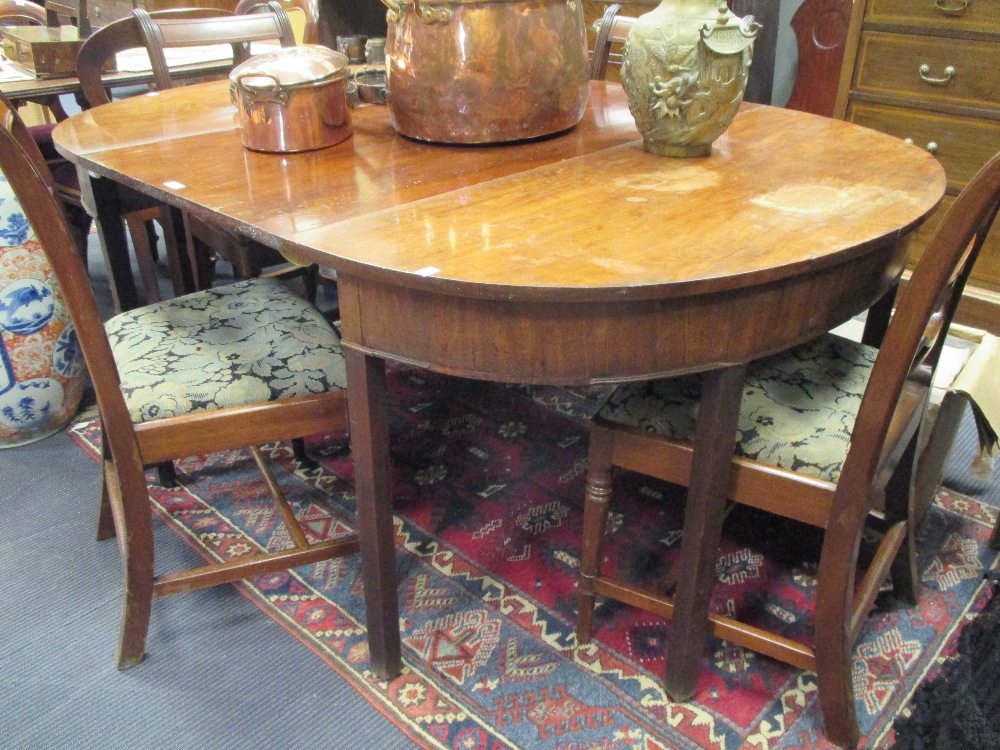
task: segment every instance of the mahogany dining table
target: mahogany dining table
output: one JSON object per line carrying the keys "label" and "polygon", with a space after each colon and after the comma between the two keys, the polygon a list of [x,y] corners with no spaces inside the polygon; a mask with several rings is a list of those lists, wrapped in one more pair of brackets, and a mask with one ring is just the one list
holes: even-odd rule
{"label": "mahogany dining table", "polygon": [[[353,137],[330,148],[297,154],[259,154],[242,147],[226,81],[163,91],[99,107],[63,121],[53,133],[57,148],[95,180],[110,179],[252,237],[298,262],[314,262],[336,271],[347,377],[350,430],[371,669],[378,678],[390,679],[402,669],[388,445],[386,359],[444,373],[499,382],[570,385],[618,382],[702,371],[706,373],[695,444],[672,628],[707,646],[707,611],[746,362],[816,337],[883,300],[868,317],[884,321],[907,258],[907,238],[945,193],[945,173],[932,155],[898,139],[848,123],[769,106],[746,104],[707,158],[654,157],[644,151],[619,83],[593,82],[584,121],[566,133],[529,142],[486,146],[458,146],[415,142],[393,132],[385,106],[363,106],[352,111]],[[705,649],[668,653],[667,690],[678,701],[692,695]]]}

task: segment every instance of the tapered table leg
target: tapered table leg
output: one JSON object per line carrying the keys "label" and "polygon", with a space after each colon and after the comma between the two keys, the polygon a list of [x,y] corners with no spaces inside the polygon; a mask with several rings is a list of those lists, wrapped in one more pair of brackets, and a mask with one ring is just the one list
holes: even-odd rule
{"label": "tapered table leg", "polygon": [[708,613],[724,513],[746,366],[738,365],[708,372],[704,375],[684,522],[670,639],[667,656],[665,689],[672,699],[679,701],[687,700],[695,693],[699,671],[704,662],[710,629]]}
{"label": "tapered table leg", "polygon": [[401,659],[394,533],[390,482],[386,378],[385,361],[345,346],[348,400],[352,460],[354,468],[362,573],[371,668],[380,679],[391,679],[401,672]]}
{"label": "tapered table leg", "polygon": [[140,304],[130,260],[127,241],[122,219],[122,213],[117,184],[109,179],[90,175],[80,168],[79,173],[83,202],[87,209],[93,213],[106,266],[116,313],[132,309]]}

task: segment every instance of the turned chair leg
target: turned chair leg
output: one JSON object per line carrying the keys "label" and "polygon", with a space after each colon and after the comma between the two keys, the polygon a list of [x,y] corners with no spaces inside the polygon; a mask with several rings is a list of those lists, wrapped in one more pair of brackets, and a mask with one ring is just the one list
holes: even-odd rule
{"label": "turned chair leg", "polygon": [[600,573],[601,554],[610,504],[613,435],[611,431],[594,424],[591,431],[583,522],[583,543],[580,573],[578,580],[579,608],[577,627],[577,641],[581,644],[590,643],[593,627],[593,615],[596,597],[596,581]]}

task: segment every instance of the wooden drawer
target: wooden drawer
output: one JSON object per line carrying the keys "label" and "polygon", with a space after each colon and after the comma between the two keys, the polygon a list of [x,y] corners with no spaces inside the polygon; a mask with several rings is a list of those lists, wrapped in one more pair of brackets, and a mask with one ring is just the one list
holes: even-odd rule
{"label": "wooden drawer", "polygon": [[1000,109],[1000,43],[977,41],[961,41],[939,37],[871,32],[863,32],[859,49],[855,88],[858,92],[877,93],[920,98],[925,101],[974,106],[992,105]]}
{"label": "wooden drawer", "polygon": [[948,193],[956,194],[989,158],[1000,150],[1000,121],[943,114],[875,104],[853,100],[848,107],[845,119],[904,139],[909,138],[916,144],[925,147],[934,144],[932,150],[945,168],[948,178]]}
{"label": "wooden drawer", "polygon": [[[1000,218],[995,223],[982,248],[979,256],[970,276],[969,285],[986,288],[1000,293]],[[911,243],[910,265],[913,266],[921,256],[928,242],[948,209],[955,201],[954,196],[946,196],[940,205],[914,234]]]}
{"label": "wooden drawer", "polygon": [[949,34],[969,38],[981,38],[990,34],[1000,34],[1000,0],[869,0],[866,16],[866,25],[900,26],[919,29],[938,34]]}
{"label": "wooden drawer", "polygon": [[132,4],[130,0],[92,0],[88,6],[88,14],[92,27],[97,28],[101,27],[116,20],[130,16],[133,8]]}

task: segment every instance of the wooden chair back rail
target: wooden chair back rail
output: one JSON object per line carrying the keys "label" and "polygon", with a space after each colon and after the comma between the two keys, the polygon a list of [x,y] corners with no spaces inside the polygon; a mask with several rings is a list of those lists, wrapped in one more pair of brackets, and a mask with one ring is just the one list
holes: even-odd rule
{"label": "wooden chair back rail", "polygon": [[28,0],[17,2],[13,0],[0,0],[0,17],[5,25],[47,25],[47,14],[44,7]]}
{"label": "wooden chair back rail", "polygon": [[[133,15],[112,22],[94,32],[81,46],[77,60],[77,73],[84,96],[86,109],[108,103],[111,99],[102,79],[102,71],[106,63],[118,53],[128,50],[144,48],[144,40],[137,20]],[[205,8],[182,8],[151,12],[150,16],[155,19],[197,18],[198,19],[233,15],[225,10]]]}
{"label": "wooden chair back rail", "polygon": [[271,0],[267,5],[268,11],[221,18],[155,18],[143,9],[134,9],[133,14],[138,23],[143,43],[151,59],[155,85],[160,90],[171,88],[173,84],[164,51],[168,48],[229,43],[232,47],[234,64],[238,64],[249,58],[249,43],[256,41],[278,40],[283,47],[295,46],[294,33],[288,18],[279,4]]}
{"label": "wooden chair back rail", "polygon": [[[891,574],[897,594],[912,598],[915,575],[910,485],[918,436],[938,355],[970,271],[1000,206],[1000,153],[968,185],[937,230],[900,299],[881,346],[859,409],[842,473],[836,484],[734,456],[727,494],[730,500],[825,528],[818,575],[815,649],[726,617],[710,614],[708,626],[714,635],[819,674],[819,692],[828,738],[845,747],[855,747],[859,736],[851,678],[851,652],[886,577]],[[600,547],[611,489],[612,464],[686,486],[691,476],[692,446],[597,416],[592,426],[580,584],[581,602],[578,635],[582,643],[590,639],[594,594],[602,594],[669,618],[677,608],[697,605],[609,578],[600,573]],[[867,525],[883,535],[859,585],[854,584],[862,534]],[[675,640],[670,647],[684,651],[691,647]]]}
{"label": "wooden chair back rail", "polygon": [[[164,240],[174,294],[180,294],[191,290],[190,273],[181,257],[178,238],[184,231],[178,231],[166,208],[147,197],[124,189],[119,190],[124,212],[123,217],[131,235],[147,302],[160,300],[159,289],[152,251],[152,243],[148,237],[147,222],[158,218],[164,230]],[[83,44],[78,54],[77,73],[85,100],[84,105],[87,109],[111,102],[110,93],[103,79],[104,66],[117,54],[127,50],[144,48],[144,42],[136,17],[130,16],[112,22],[94,32]],[[232,12],[210,8],[183,8],[154,11],[151,16],[157,19],[199,19],[231,16]]]}
{"label": "wooden chair back rail", "polygon": [[[621,9],[621,4],[612,4],[607,7],[599,24],[590,63],[589,78],[593,80],[605,80],[609,63],[614,57],[611,52],[612,46],[623,44],[636,19],[618,15]],[[620,65],[620,54],[616,62]]]}
{"label": "wooden chair back rail", "polygon": [[[299,41],[304,44],[320,44],[320,13],[318,0],[276,0],[289,17],[294,28],[295,24],[292,20],[294,13],[300,13],[304,20],[303,38]],[[240,15],[269,10],[266,0],[240,0],[234,10],[235,14]]]}
{"label": "wooden chair back rail", "polygon": [[[0,98],[0,169],[9,181],[56,275],[89,370],[101,415],[104,484],[99,508],[98,539],[117,536],[125,573],[125,603],[118,652],[119,669],[137,664],[143,656],[153,597],[219,584],[351,553],[359,548],[356,534],[308,545],[302,530],[290,532],[296,545],[276,552],[268,552],[159,577],[154,575],[152,521],[144,465],[204,452],[261,444],[346,426],[346,396],[341,389],[300,398],[192,415],[187,417],[133,425],[121,389],[121,381],[85,267],[76,250],[59,202],[55,199],[50,175],[30,150],[32,145],[16,112]],[[283,517],[292,520],[285,500],[272,477],[269,482]]]}

